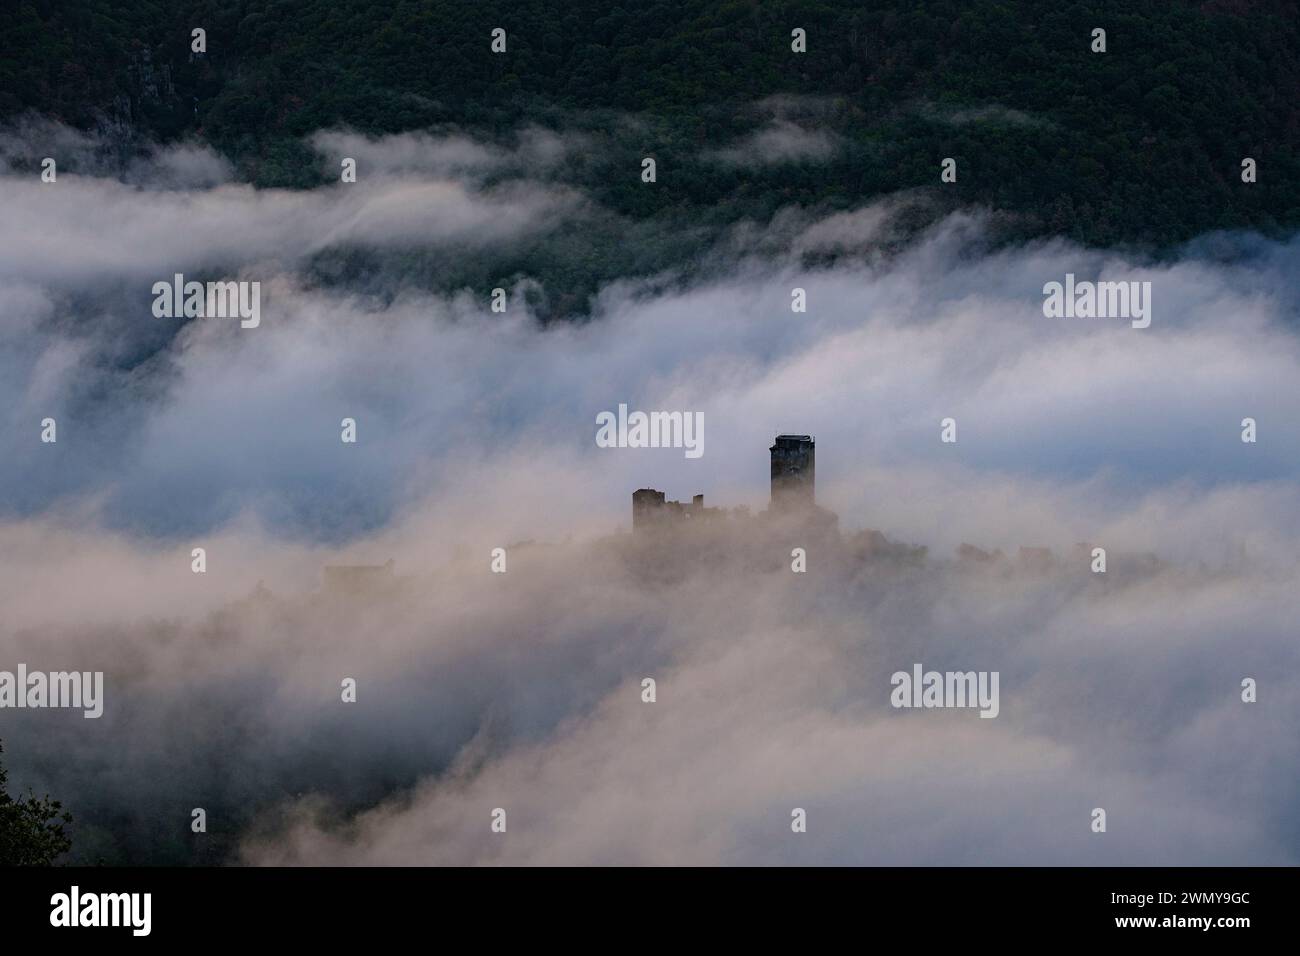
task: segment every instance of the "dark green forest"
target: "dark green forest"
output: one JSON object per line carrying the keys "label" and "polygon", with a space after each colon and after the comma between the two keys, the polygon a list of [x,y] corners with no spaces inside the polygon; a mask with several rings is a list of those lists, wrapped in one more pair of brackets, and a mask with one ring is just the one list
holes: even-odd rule
{"label": "dark green forest", "polygon": [[[33,110],[85,129],[114,123],[157,141],[199,137],[234,161],[241,177],[260,186],[309,187],[336,176],[302,141],[316,129],[344,126],[370,133],[455,129],[489,140],[505,140],[526,124],[587,134],[594,146],[555,175],[590,194],[610,214],[607,226],[554,236],[491,270],[543,275],[581,298],[605,278],[691,267],[726,225],[764,221],[791,204],[819,213],[858,207],[876,197],[910,189],[927,201],[931,217],[961,206],[995,209],[1002,238],[1013,241],[1058,234],[1089,245],[1137,244],[1158,252],[1210,230],[1250,227],[1272,235],[1300,224],[1300,15],[1286,2],[1092,2],[836,0],[693,0],[627,3],[581,0],[8,0],[0,46],[0,119]],[[817,100],[816,126],[837,136],[843,147],[824,161],[737,169],[702,158],[763,124],[756,102],[781,94]],[[639,182],[639,160],[649,154],[659,163],[657,189]],[[488,34],[497,25],[509,31],[508,53],[491,55]],[[958,183],[939,185],[939,159],[958,160]],[[207,29],[207,54],[190,54],[190,29]],[[352,260],[329,268],[356,273],[393,265]],[[471,286],[494,280],[462,264],[456,280]],[[1257,159],[1259,182],[1241,183],[1241,159]],[[790,31],[807,29],[808,53],[791,53]],[[1107,29],[1107,53],[1089,51],[1091,29]],[[438,271],[450,266],[431,257],[400,268]]]}
{"label": "dark green forest", "polygon": [[33,794],[15,799],[7,793],[7,772],[0,761],[0,866],[48,866],[70,850],[71,842],[64,827],[72,823],[72,816],[64,811],[60,802],[52,800],[47,796],[39,798]]}

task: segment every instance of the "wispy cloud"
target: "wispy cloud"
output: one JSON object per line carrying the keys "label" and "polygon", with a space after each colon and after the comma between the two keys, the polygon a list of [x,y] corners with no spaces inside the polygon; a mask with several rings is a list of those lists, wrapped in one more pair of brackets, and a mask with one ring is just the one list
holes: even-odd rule
{"label": "wispy cloud", "polygon": [[[86,859],[155,860],[187,832],[191,805],[231,820],[219,852],[253,862],[448,862],[1293,863],[1300,695],[1294,647],[1300,523],[1300,355],[1295,326],[1298,245],[1231,236],[1232,260],[1197,247],[1167,262],[1055,243],[988,251],[980,213],[958,214],[884,257],[902,200],[821,218],[796,209],[720,242],[711,279],[694,284],[623,282],[604,289],[590,323],[542,325],[517,284],[503,315],[469,292],[439,296],[405,284],[316,286],[306,264],[313,251],[348,242],[396,253],[411,244],[441,243],[483,254],[593,208],[588,198],[523,172],[562,160],[567,142],[533,130],[504,147],[458,137],[318,135],[317,150],[357,157],[364,182],[293,193],[169,175],[191,152],[155,152],[153,185],[79,174],[41,185],[29,171],[0,178],[10,214],[0,221],[0,607],[0,661],[108,671],[104,720],[59,722],[48,713],[23,712],[4,732],[15,779],[61,796],[84,823],[77,842]],[[795,576],[764,535],[724,530],[698,561],[687,545],[647,554],[624,535],[631,489],[648,485],[725,505],[765,506],[769,439],[791,428],[818,435],[818,500],[838,513],[847,538],[812,553],[808,577]],[[267,283],[260,328],[204,319],[168,324],[149,313],[149,283],[202,268],[234,270]],[[888,674],[913,662],[1004,673],[999,719],[890,710]],[[618,405],[703,411],[709,436],[706,456],[595,447],[595,413]],[[1043,317],[1042,285],[1066,274],[1152,282],[1153,324]],[[379,602],[318,594],[320,566],[392,558],[407,581]],[[1051,546],[1061,560],[1048,570],[953,560],[963,540],[988,549]],[[1082,540],[1160,557],[1101,578],[1070,561]],[[873,551],[862,527],[930,549],[919,565]],[[1242,705],[1235,689],[1244,675],[1265,681],[1259,705]],[[1112,833],[1094,840],[1086,814],[1107,806]],[[509,547],[509,573],[489,572],[490,548]],[[789,833],[792,806],[809,809],[809,833]],[[494,838],[488,813],[508,808],[510,833]],[[59,418],[58,444],[38,442],[44,416]],[[343,676],[359,679],[358,704],[338,700]],[[193,546],[208,548],[209,572],[190,573]],[[359,443],[339,442],[341,418],[357,419]],[[659,680],[659,702],[640,703],[643,676]],[[1259,443],[1238,440],[1244,416],[1259,421]],[[958,420],[958,443],[939,442],[942,418]],[[808,312],[791,312],[792,289],[807,292]],[[259,580],[275,595],[247,600]]]}

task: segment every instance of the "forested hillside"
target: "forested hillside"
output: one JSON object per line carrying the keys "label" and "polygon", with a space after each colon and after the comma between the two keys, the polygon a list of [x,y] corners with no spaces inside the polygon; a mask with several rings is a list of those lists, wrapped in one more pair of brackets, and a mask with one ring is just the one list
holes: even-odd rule
{"label": "forested hillside", "polygon": [[[525,124],[585,134],[590,147],[554,175],[585,190],[617,218],[657,224],[638,250],[609,250],[607,240],[580,235],[553,266],[584,287],[600,275],[653,270],[687,261],[702,249],[710,229],[744,220],[766,222],[781,206],[844,209],[899,190],[921,190],[937,212],[968,204],[994,208],[1009,239],[1058,234],[1089,244],[1139,243],[1165,247],[1214,228],[1254,227],[1270,233],[1300,224],[1300,26],[1291,3],[1088,2],[841,0],[689,0],[622,4],[589,0],[183,0],[12,0],[0,45],[0,116],[34,110],[82,127],[116,125],[161,140],[200,136],[236,162],[240,175],[262,186],[307,187],[330,175],[302,138],[321,128],[345,126],[372,133],[453,128],[491,139],[508,137]],[[718,162],[719,152],[774,123],[828,143],[823,152],[776,162]],[[657,189],[640,183],[639,161],[649,154],[660,164]],[[1246,155],[1259,161],[1259,182],[1243,188],[1239,166]],[[498,25],[508,31],[508,53],[491,55],[488,34]],[[939,161],[957,159],[959,182],[939,187]],[[796,25],[808,31],[808,53],[792,54],[789,35]],[[207,54],[190,53],[191,28],[207,30]],[[1089,51],[1091,29],[1107,29],[1107,53]]]}

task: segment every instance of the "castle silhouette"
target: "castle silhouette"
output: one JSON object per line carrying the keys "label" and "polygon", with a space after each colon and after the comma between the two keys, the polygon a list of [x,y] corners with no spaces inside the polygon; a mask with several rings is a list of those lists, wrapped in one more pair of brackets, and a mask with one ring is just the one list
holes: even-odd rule
{"label": "castle silhouette", "polygon": [[[815,439],[809,435],[778,434],[770,448],[771,480],[769,512],[774,514],[797,515],[814,515],[818,510],[815,501]],[[704,494],[696,494],[690,502],[668,501],[664,492],[650,488],[641,488],[632,493],[633,531],[678,525],[684,522],[702,520],[723,515],[724,509],[704,507]]]}

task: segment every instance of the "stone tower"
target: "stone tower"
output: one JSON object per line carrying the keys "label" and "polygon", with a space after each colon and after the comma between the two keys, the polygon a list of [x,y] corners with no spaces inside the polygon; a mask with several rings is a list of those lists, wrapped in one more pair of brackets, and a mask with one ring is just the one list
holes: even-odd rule
{"label": "stone tower", "polygon": [[770,449],[771,457],[771,508],[775,511],[799,510],[813,507],[815,503],[815,441],[810,435],[778,435]]}

